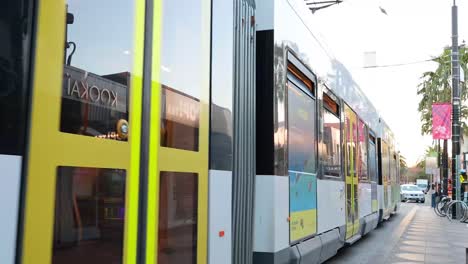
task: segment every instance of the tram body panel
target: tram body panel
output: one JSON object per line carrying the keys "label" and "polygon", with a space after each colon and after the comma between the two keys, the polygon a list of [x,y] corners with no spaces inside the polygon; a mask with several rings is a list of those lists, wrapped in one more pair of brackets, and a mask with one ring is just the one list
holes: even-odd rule
{"label": "tram body panel", "polygon": [[[289,193],[289,178],[285,176],[269,175],[256,175],[255,203],[254,238],[254,252],[258,252],[258,255],[273,254],[289,248],[289,222],[287,221],[289,217],[289,199],[285,199],[285,195]],[[258,258],[263,259],[263,256]],[[254,261],[256,258],[254,254]]]}
{"label": "tram body panel", "polygon": [[383,185],[378,185],[377,188],[378,202],[378,206],[379,210],[382,210],[383,212],[384,206],[384,198]]}
{"label": "tram body panel", "polygon": [[359,183],[358,188],[359,192],[358,190],[359,196],[358,194],[359,204],[359,215],[361,219],[366,216],[371,214],[372,213],[372,209],[371,188],[371,183]]}
{"label": "tram body panel", "polygon": [[232,221],[233,175],[232,171],[233,161],[233,86],[234,79],[233,75],[234,57],[234,1],[213,0],[212,5],[212,17],[211,38],[213,39],[211,47],[211,78],[210,147],[209,181],[208,196],[208,224],[208,263],[224,263],[228,264],[232,262]]}
{"label": "tram body panel", "polygon": [[345,220],[345,214],[346,210],[345,206],[346,202],[345,190],[344,189],[346,184],[342,181],[319,179],[317,186],[318,191],[317,195],[318,207],[318,233],[320,234],[339,227],[344,227],[346,223]]}
{"label": "tram body panel", "polygon": [[17,236],[22,232],[16,232],[21,228],[19,216],[22,205],[21,201],[22,197],[21,191],[24,180],[22,170],[26,161],[27,151],[28,114],[30,109],[29,102],[31,89],[29,86],[31,70],[29,66],[31,64],[32,56],[33,19],[27,19],[33,15],[34,2],[29,0],[20,1],[16,0],[2,1],[2,8],[0,12],[0,60],[2,64],[0,71],[0,118],[2,122],[2,127],[0,131],[0,169],[2,173],[2,181],[0,185],[0,208],[2,208],[2,218],[0,222],[0,259],[5,263],[15,263]]}
{"label": "tram body panel", "polygon": [[14,263],[15,256],[17,229],[20,192],[21,174],[21,169],[23,157],[21,156],[0,154],[0,167],[4,178],[0,187],[0,206],[2,209],[4,216],[1,221],[0,230],[2,237],[0,240],[0,256],[5,263]]}

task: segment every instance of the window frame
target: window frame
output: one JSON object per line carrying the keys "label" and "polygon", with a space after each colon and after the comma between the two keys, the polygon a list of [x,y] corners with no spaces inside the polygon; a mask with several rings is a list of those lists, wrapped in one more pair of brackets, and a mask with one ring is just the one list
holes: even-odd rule
{"label": "window frame", "polygon": [[368,127],[368,136],[367,140],[368,154],[368,172],[369,174],[370,162],[371,158],[369,154],[369,150],[371,147],[370,141],[372,141],[374,145],[375,157],[374,156],[375,162],[375,181],[371,178],[373,177],[369,177],[369,181],[372,183],[374,183],[378,184],[379,173],[378,170],[378,147],[377,138],[375,134],[370,127],[369,129]]}
{"label": "window frame", "polygon": [[[341,98],[337,97],[324,83],[322,86],[322,97],[320,101],[320,114],[319,125],[320,127],[319,132],[320,138],[319,143],[324,145],[324,121],[325,111],[327,111],[338,118],[340,125],[339,129],[340,135],[339,139],[340,161],[340,171],[338,176],[331,175],[325,174],[321,157],[323,155],[322,151],[319,151],[319,168],[320,166],[318,177],[320,179],[334,181],[341,181],[341,182],[345,180],[344,176],[343,165],[344,159],[343,146],[343,142],[344,136],[343,129],[344,125],[342,116],[343,112],[343,104]],[[324,96],[328,96],[333,102],[337,104],[337,114],[324,103]]]}
{"label": "window frame", "polygon": [[[358,144],[359,146],[358,151],[358,155],[359,161],[362,161],[361,151],[360,146],[361,142],[359,140],[360,135],[359,132],[359,125],[361,122],[364,126],[363,131],[362,131],[364,135],[363,144],[365,145],[366,155],[366,176],[364,179],[361,173],[362,169],[359,170],[358,173],[359,182],[368,183],[372,182],[369,176],[369,128],[367,124],[358,116]],[[358,165],[361,166],[361,164]]]}
{"label": "window frame", "polygon": [[[316,173],[318,177],[319,168],[318,129],[318,122],[319,118],[318,111],[318,100],[317,96],[318,84],[317,78],[313,71],[306,66],[298,57],[293,50],[292,51],[289,47],[285,48],[286,56],[286,61],[285,59],[286,66],[284,83],[285,91],[285,114],[286,128],[289,129],[289,121],[288,114],[289,116],[288,89],[288,82],[291,82],[308,96],[315,101],[315,119],[314,130],[315,134],[314,138],[315,142],[315,168],[313,173]],[[286,137],[287,144],[285,161],[285,165],[286,171],[289,171],[289,136]],[[312,87],[309,86],[300,79],[297,75],[298,72],[301,76],[300,77],[305,78],[309,80]],[[296,72],[291,74],[289,65],[293,66],[293,68]],[[310,89],[304,89],[304,86],[308,88]]]}
{"label": "window frame", "polygon": [[[318,124],[320,117],[319,113],[318,86],[318,81],[316,76],[311,69],[302,62],[291,48],[287,47],[284,49],[285,55],[285,61],[286,68],[284,71],[284,79],[283,83],[285,98],[285,125],[286,129],[289,129],[289,105],[288,90],[290,89],[288,83],[290,82],[305,94],[305,95],[310,97],[315,103],[314,108],[315,119],[314,124],[314,130],[315,134],[314,136],[315,144],[314,149],[315,157],[315,166],[314,171],[310,174],[316,174],[318,180],[319,172],[319,133]],[[317,235],[318,229],[317,223],[318,219],[316,216],[315,221],[315,232],[295,240],[291,240],[290,222],[288,225],[288,235],[289,245],[295,245]],[[289,177],[289,134],[286,138],[285,165],[285,169],[287,173],[287,177]],[[300,79],[305,78],[310,81],[310,86],[305,83]],[[288,214],[291,214],[291,206],[289,201],[288,203]],[[289,200],[290,194],[289,179],[288,182],[288,200]],[[301,75],[297,76],[297,72],[301,73]],[[294,72],[289,72],[291,68]],[[316,207],[318,203],[316,199]]]}

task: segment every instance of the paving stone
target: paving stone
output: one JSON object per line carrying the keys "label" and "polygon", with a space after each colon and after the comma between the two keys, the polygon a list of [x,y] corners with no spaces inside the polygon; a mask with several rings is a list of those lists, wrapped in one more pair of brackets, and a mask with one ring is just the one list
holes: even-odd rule
{"label": "paving stone", "polygon": [[426,247],[426,249],[425,253],[428,255],[446,256],[449,256],[450,254],[449,250],[446,248],[430,247]]}
{"label": "paving stone", "polygon": [[425,253],[426,251],[425,247],[423,246],[400,246],[399,249],[399,251],[404,251],[410,253]]}
{"label": "paving stone", "polygon": [[426,246],[426,242],[425,241],[417,240],[403,240],[402,243],[403,244],[415,246]]}
{"label": "paving stone", "polygon": [[424,261],[425,256],[424,254],[406,253],[397,253],[396,256],[397,257],[406,261]]}
{"label": "paving stone", "polygon": [[455,260],[454,260],[447,256],[442,256],[430,255],[426,255],[425,258],[425,263],[455,263]]}

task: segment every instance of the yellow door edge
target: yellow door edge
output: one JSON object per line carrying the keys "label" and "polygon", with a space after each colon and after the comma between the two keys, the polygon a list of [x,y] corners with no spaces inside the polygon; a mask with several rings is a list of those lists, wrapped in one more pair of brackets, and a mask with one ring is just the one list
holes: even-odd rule
{"label": "yellow door edge", "polygon": [[160,128],[161,120],[160,116],[161,98],[160,69],[161,47],[162,15],[162,0],[154,0],[153,15],[153,27],[152,52],[152,65],[151,88],[151,102],[150,125],[149,153],[148,176],[147,216],[146,253],[146,263],[151,264],[156,263],[158,250],[157,241],[159,220],[158,222],[159,202],[159,156],[160,134]]}

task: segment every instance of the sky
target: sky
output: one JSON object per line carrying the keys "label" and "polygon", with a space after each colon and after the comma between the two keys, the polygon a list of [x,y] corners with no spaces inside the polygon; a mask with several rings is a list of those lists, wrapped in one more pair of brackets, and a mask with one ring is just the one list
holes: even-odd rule
{"label": "sky", "polygon": [[[373,103],[396,135],[400,152],[407,160],[409,166],[415,165],[419,159],[423,158],[426,147],[432,144],[432,136],[421,136],[420,128],[421,124],[417,107],[420,99],[416,94],[422,73],[436,68],[437,64],[433,62],[418,63],[405,66],[381,68],[364,69],[364,52],[376,52],[376,65],[408,63],[426,60],[441,54],[445,46],[451,45],[451,9],[453,2],[448,0],[345,0],[342,4],[318,11],[314,15],[323,23],[319,34],[327,49],[348,68],[363,91]],[[459,8],[459,44],[464,40],[468,41],[468,1],[457,0],[457,4]],[[387,14],[382,13],[379,7],[383,8]]]}

